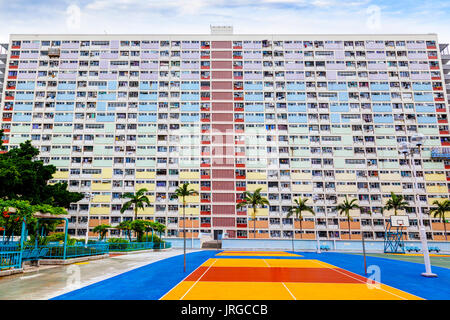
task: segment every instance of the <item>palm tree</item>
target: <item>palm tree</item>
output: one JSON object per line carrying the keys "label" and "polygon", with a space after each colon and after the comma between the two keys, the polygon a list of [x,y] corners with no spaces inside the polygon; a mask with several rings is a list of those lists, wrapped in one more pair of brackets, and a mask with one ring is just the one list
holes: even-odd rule
{"label": "palm tree", "polygon": [[186,198],[187,196],[191,196],[198,195],[198,192],[193,189],[188,189],[189,187],[189,183],[184,183],[179,187],[175,190],[175,194],[171,197],[177,199],[182,200],[183,212],[183,228],[184,250],[184,273],[186,270],[186,235],[185,222],[186,218],[185,216]]}
{"label": "palm tree", "polygon": [[111,228],[111,226],[107,224],[100,224],[102,225],[97,225],[93,230],[94,233],[99,233],[100,237],[100,240],[103,240],[105,237],[107,233],[109,228]]}
{"label": "palm tree", "polygon": [[350,240],[351,238],[351,232],[350,221],[352,220],[350,216],[350,210],[361,208],[355,202],[358,200],[356,199],[352,199],[350,202],[346,194],[344,201],[340,204],[337,207],[337,211],[338,209],[339,213],[346,216],[348,221],[349,237]]}
{"label": "palm tree", "polygon": [[123,194],[121,198],[129,198],[130,200],[124,203],[121,208],[119,212],[123,213],[127,210],[132,207],[134,207],[134,220],[137,220],[137,215],[138,209],[140,209],[144,210],[144,204],[150,205],[150,201],[149,199],[145,194],[148,190],[145,188],[140,188],[135,194],[128,192]]}
{"label": "palm tree", "polygon": [[159,235],[159,236],[161,240],[161,234],[166,230],[166,226],[164,224],[157,222],[155,222],[155,228],[154,228],[157,233],[158,231]]}
{"label": "palm tree", "polygon": [[[286,217],[288,218],[295,214],[295,219],[299,219],[300,223],[300,236],[302,239],[302,219],[303,221],[302,212],[305,212],[303,211],[309,212],[315,215],[313,208],[305,204],[309,200],[307,199],[302,199],[300,196],[299,199],[294,199],[294,201],[296,205],[290,207],[290,208],[287,213]],[[292,238],[292,249],[294,252],[294,239],[295,229],[294,227]]]}
{"label": "palm tree", "polygon": [[258,205],[259,206],[269,205],[269,201],[264,197],[261,194],[261,192],[262,188],[257,188],[259,189],[256,189],[254,193],[253,193],[246,191],[244,193],[244,200],[236,205],[237,208],[241,208],[244,207],[249,206],[253,209],[252,214],[252,219],[254,223],[254,239],[256,236],[256,218]]}
{"label": "palm tree", "polygon": [[436,206],[437,207],[433,207],[430,211],[430,214],[433,214],[435,218],[437,217],[443,221],[444,227],[445,240],[447,241],[447,237],[446,224],[445,214],[446,212],[450,212],[450,200],[446,200],[442,201],[435,200],[432,204]]}
{"label": "palm tree", "polygon": [[121,222],[115,227],[120,230],[125,230],[129,238],[130,243],[131,241],[131,232],[132,228],[131,221],[127,220],[125,220]]}
{"label": "palm tree", "polygon": [[394,210],[394,215],[397,215],[397,211],[400,210],[406,209],[409,205],[409,203],[405,201],[403,195],[397,195],[393,192],[391,192],[391,199],[389,199],[386,203],[386,204],[382,209],[382,211],[387,210]]}

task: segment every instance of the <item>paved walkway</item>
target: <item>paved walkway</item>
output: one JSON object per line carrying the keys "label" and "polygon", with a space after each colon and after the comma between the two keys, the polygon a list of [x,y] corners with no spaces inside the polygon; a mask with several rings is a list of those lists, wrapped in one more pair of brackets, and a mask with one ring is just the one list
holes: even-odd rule
{"label": "paved walkway", "polygon": [[48,268],[47,266],[39,271],[0,278],[0,300],[13,300],[20,299],[31,300],[48,299],[118,275],[125,272],[147,265],[160,260],[182,254],[182,250],[177,249],[173,249],[169,251],[138,253],[123,255],[117,255],[109,258],[78,263],[65,266],[59,266]]}

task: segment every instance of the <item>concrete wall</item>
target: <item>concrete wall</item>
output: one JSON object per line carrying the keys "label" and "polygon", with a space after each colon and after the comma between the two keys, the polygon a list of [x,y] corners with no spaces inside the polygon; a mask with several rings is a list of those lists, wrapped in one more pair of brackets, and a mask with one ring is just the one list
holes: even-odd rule
{"label": "concrete wall", "polygon": [[[186,238],[186,248],[200,249],[201,247],[201,243],[199,238]],[[172,244],[172,248],[183,248],[183,238],[163,238],[163,240],[171,243]]]}
{"label": "concrete wall", "polygon": [[[292,250],[292,240],[256,239],[226,239],[222,241],[222,249],[251,249],[266,250],[275,249]],[[331,249],[329,250],[362,252],[362,242],[358,240],[321,240],[319,245],[328,245]],[[304,251],[316,250],[317,246],[317,240],[295,240],[294,243],[295,250],[306,250]],[[384,245],[383,241],[365,241],[366,251],[369,252],[384,252]],[[428,247],[439,247],[442,252],[450,252],[450,243],[446,242],[428,241]],[[405,241],[405,246],[416,246],[421,248],[421,243],[418,241]]]}

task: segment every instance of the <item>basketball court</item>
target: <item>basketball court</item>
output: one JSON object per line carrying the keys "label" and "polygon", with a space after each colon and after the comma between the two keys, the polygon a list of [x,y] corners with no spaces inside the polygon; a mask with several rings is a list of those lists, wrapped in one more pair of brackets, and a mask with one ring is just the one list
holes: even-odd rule
{"label": "basketball court", "polygon": [[[364,274],[364,261],[361,255],[332,252],[315,253],[311,252],[236,250],[200,250],[187,253],[186,258],[186,272],[183,271],[183,255],[179,254],[117,275],[54,297],[57,300],[225,300],[404,300],[431,299],[450,299],[450,268],[433,266],[433,271],[438,274],[438,278],[427,278],[420,276],[424,268],[423,264],[379,257],[367,256],[368,274]],[[94,261],[89,264],[78,266],[82,268],[93,267]]]}
{"label": "basketball court", "polygon": [[328,263],[313,259],[307,259],[299,254],[285,252],[263,251],[224,251],[209,259],[161,298],[165,300],[229,300],[240,299],[249,300],[258,299],[281,300],[343,300],[347,299],[356,300],[415,300],[420,298],[416,296],[381,283],[374,283],[366,278]]}

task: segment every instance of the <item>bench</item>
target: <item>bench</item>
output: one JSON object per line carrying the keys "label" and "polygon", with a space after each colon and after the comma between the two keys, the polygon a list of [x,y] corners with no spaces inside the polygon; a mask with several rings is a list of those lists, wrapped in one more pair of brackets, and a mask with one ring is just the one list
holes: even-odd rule
{"label": "bench", "polygon": [[36,248],[32,250],[24,250],[22,256],[22,260],[25,261],[35,261],[40,259],[44,257],[48,254],[49,250],[50,249],[45,247],[45,248],[38,249],[40,248]]}
{"label": "bench", "polygon": [[419,252],[420,250],[420,248],[416,246],[407,246],[405,247],[406,251],[410,252],[412,251]]}
{"label": "bench", "polygon": [[331,248],[327,245],[321,245],[320,248],[320,250],[329,251],[330,249]]}
{"label": "bench", "polygon": [[432,246],[427,249],[431,252],[434,251],[437,253],[441,252],[440,251],[440,248],[435,246]]}

